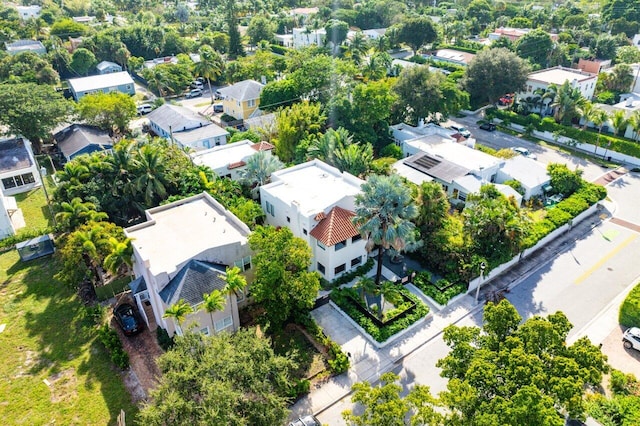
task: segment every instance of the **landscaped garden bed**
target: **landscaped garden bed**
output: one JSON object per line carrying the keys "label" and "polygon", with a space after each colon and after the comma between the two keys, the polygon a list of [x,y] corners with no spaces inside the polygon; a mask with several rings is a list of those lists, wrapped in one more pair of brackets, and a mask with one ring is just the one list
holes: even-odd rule
{"label": "landscaped garden bed", "polygon": [[402,287],[398,289],[402,299],[402,302],[388,310],[383,309],[383,316],[382,320],[369,310],[357,289],[349,288],[340,288],[332,291],[330,296],[332,301],[346,314],[367,333],[374,339],[379,342],[383,342],[387,340],[392,336],[405,329],[428,314],[429,309],[420,299]]}
{"label": "landscaped garden bed", "polygon": [[457,284],[453,284],[444,279],[439,280],[435,283],[431,282],[429,273],[423,271],[417,273],[412,283],[421,291],[440,305],[445,306],[454,297],[465,292],[467,289],[467,285],[459,283]]}

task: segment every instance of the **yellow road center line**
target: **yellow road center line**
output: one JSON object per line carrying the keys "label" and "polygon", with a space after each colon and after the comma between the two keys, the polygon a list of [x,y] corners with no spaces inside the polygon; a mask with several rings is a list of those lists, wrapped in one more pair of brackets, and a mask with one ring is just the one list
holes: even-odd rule
{"label": "yellow road center line", "polygon": [[637,233],[630,236],[619,245],[593,265],[586,271],[574,281],[574,284],[579,284],[587,278],[596,270],[603,266],[604,262],[605,263],[628,245],[637,238]]}

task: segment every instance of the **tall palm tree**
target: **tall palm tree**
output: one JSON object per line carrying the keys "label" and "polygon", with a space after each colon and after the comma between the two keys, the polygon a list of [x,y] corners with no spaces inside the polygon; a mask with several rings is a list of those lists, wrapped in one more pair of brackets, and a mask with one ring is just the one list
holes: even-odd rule
{"label": "tall palm tree", "polygon": [[246,278],[242,275],[240,267],[235,266],[231,267],[226,267],[226,275],[220,277],[226,282],[225,290],[229,295],[234,294],[237,298],[243,292],[247,285]]}
{"label": "tall palm tree", "polygon": [[136,177],[133,182],[133,185],[137,194],[142,194],[145,203],[147,207],[153,206],[158,199],[162,199],[167,195],[166,186],[166,169],[163,156],[160,150],[156,147],[149,145],[145,145],[137,151],[134,160]]}
{"label": "tall palm tree", "polygon": [[106,269],[113,274],[117,274],[122,268],[125,268],[125,273],[127,276],[131,274],[131,268],[133,264],[133,253],[132,238],[127,238],[123,241],[119,241],[118,239],[111,237],[108,241],[111,248],[110,253],[105,258],[103,264]]}
{"label": "tall palm tree", "polygon": [[415,226],[410,220],[417,216],[417,212],[410,191],[404,184],[399,176],[394,174],[390,176],[372,175],[362,186],[362,192],[355,197],[356,212],[352,221],[363,237],[367,239],[367,250],[373,250],[377,245],[378,249],[377,259],[376,286],[380,285],[382,273],[382,263],[384,250],[391,247],[399,251],[403,249],[405,245],[414,235]]}
{"label": "tall palm tree", "polygon": [[632,114],[629,119],[629,125],[632,127],[633,131],[633,139],[637,141],[640,134],[640,111],[636,110]]}
{"label": "tall palm tree", "polygon": [[55,216],[57,223],[59,223],[63,230],[68,231],[74,230],[81,225],[90,221],[98,222],[107,219],[108,215],[106,213],[97,211],[95,204],[88,202],[84,202],[80,197],[75,197],[69,202],[60,202],[59,207],[60,211]]}
{"label": "tall palm tree", "polygon": [[399,286],[391,281],[385,281],[380,288],[381,304],[379,312],[381,321],[383,319],[384,313],[384,309],[387,302],[397,305],[402,301],[402,298]]}
{"label": "tall palm tree", "polygon": [[608,121],[609,117],[608,113],[604,110],[600,108],[596,108],[592,115],[591,120],[598,129],[598,138],[596,146],[594,149],[594,154],[600,145],[600,140],[601,132],[605,123]]}
{"label": "tall palm tree", "polygon": [[363,178],[370,172],[370,168],[374,158],[372,145],[369,143],[360,144],[356,143],[338,149],[335,155],[334,164],[340,171],[346,171],[355,176]]}
{"label": "tall palm tree", "polygon": [[183,299],[181,299],[166,309],[164,315],[163,313],[163,318],[172,318],[176,321],[177,325],[176,330],[178,334],[182,334],[182,330],[181,327],[183,322],[189,314],[193,313],[193,309],[191,305]]}
{"label": "tall palm tree", "polygon": [[359,66],[362,62],[370,48],[369,41],[365,35],[359,30],[354,36],[348,46],[347,53],[349,57],[353,60],[355,64]]}
{"label": "tall palm tree", "polygon": [[585,131],[587,127],[589,122],[592,122],[592,117],[594,112],[597,108],[593,103],[589,101],[585,101],[580,111],[582,117],[584,121],[582,128]]}
{"label": "tall palm tree", "polygon": [[616,110],[613,114],[611,118],[612,125],[614,129],[615,135],[618,136],[622,133],[624,136],[624,132],[628,125],[628,121],[626,117],[625,111],[621,110]]}
{"label": "tall palm tree", "polygon": [[284,168],[284,165],[277,157],[266,151],[260,151],[247,159],[245,168],[239,172],[240,180],[249,186],[256,189],[265,184],[269,183],[271,174],[276,171]]}
{"label": "tall palm tree", "polygon": [[213,312],[220,311],[224,310],[227,302],[225,297],[221,291],[217,289],[213,289],[211,293],[205,293],[203,296],[203,306],[206,312],[208,312],[210,315],[212,326],[213,324]]}
{"label": "tall palm tree", "polygon": [[99,266],[102,262],[103,253],[107,251],[108,243],[108,237],[101,226],[97,223],[91,222],[81,229],[74,232],[71,237],[75,243],[81,248],[83,261],[87,267],[92,273],[94,282],[103,284],[103,279],[102,274],[99,269]]}
{"label": "tall palm tree", "polygon": [[204,45],[199,49],[200,61],[194,64],[194,72],[196,76],[199,76],[207,79],[208,86],[211,98],[211,103],[214,103],[214,95],[211,86],[211,80],[216,80],[221,76],[224,71],[224,61],[221,55],[210,46]]}
{"label": "tall palm tree", "polygon": [[370,277],[362,277],[354,284],[354,289],[358,290],[363,301],[368,308],[367,294],[372,295],[376,295],[378,290],[374,279]]}
{"label": "tall palm tree", "polygon": [[571,121],[571,119],[575,117],[585,101],[585,99],[582,95],[579,88],[573,86],[567,81],[557,88],[551,106],[555,110],[554,115],[556,122],[561,123],[566,123]]}

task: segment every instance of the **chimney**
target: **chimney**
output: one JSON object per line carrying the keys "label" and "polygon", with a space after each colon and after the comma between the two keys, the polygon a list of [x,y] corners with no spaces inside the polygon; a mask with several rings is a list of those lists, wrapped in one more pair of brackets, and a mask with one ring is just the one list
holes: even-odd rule
{"label": "chimney", "polygon": [[418,123],[417,128],[419,128],[420,129],[425,127],[424,119],[422,118],[418,120]]}

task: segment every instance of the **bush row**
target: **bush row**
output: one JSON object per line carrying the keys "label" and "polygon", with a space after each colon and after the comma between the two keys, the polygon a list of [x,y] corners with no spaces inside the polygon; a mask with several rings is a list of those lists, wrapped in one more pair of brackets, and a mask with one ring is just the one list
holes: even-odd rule
{"label": "bush row", "polygon": [[366,262],[362,265],[353,270],[350,271],[333,280],[332,285],[336,287],[347,283],[360,276],[362,276],[369,272],[374,266],[374,261],[372,258],[368,258]]}
{"label": "bush row", "polygon": [[120,368],[124,370],[129,367],[129,356],[123,348],[122,343],[116,331],[111,328],[108,324],[104,324],[98,328],[98,337],[105,346],[109,352],[113,363]]}
{"label": "bush row", "polygon": [[619,317],[619,323],[624,326],[629,327],[640,327],[640,285],[636,285],[625,299],[620,308]]}
{"label": "bush row", "polygon": [[0,250],[7,249],[13,249],[15,245],[21,242],[29,240],[42,235],[48,234],[53,232],[53,228],[49,227],[48,228],[36,229],[24,229],[20,231],[15,235],[11,236],[5,238],[0,241]]}
{"label": "bush row", "polygon": [[334,374],[340,374],[347,371],[350,366],[350,362],[348,357],[342,350],[340,346],[326,335],[323,330],[308,313],[304,318],[301,318],[301,323],[314,338],[327,348],[329,357],[328,361],[330,370]]}
{"label": "bush row", "polygon": [[337,288],[331,292],[330,297],[332,301],[361,327],[373,338],[379,342],[384,342],[395,334],[407,328],[414,323],[428,314],[429,308],[425,305],[415,296],[403,288],[400,291],[404,296],[412,301],[415,305],[410,312],[406,315],[390,322],[381,327],[377,326],[370,318],[359,310],[352,297],[357,297],[357,291],[351,288]]}
{"label": "bush row", "polygon": [[582,186],[574,194],[558,203],[556,206],[548,211],[545,218],[533,224],[528,235],[523,242],[523,248],[528,248],[533,246],[541,239],[551,232],[565,224],[597,202],[605,198],[606,194],[606,189],[601,186],[584,181]]}
{"label": "bush row", "polygon": [[607,146],[609,150],[635,157],[640,158],[640,144],[607,134],[599,134],[595,132],[589,132],[570,126],[566,126],[556,123],[552,117],[541,118],[538,114],[531,114],[526,116],[520,115],[512,111],[492,109],[486,113],[488,117],[495,117],[503,120],[505,124],[514,123],[540,131],[546,131],[573,139],[579,142],[584,143],[601,146],[602,147]]}
{"label": "bush row", "polygon": [[463,293],[467,290],[467,286],[464,284],[455,284],[451,285],[446,279],[442,279],[435,283],[431,283],[429,273],[423,271],[417,273],[412,283],[426,295],[441,305],[446,305],[449,301],[451,299],[459,294]]}

